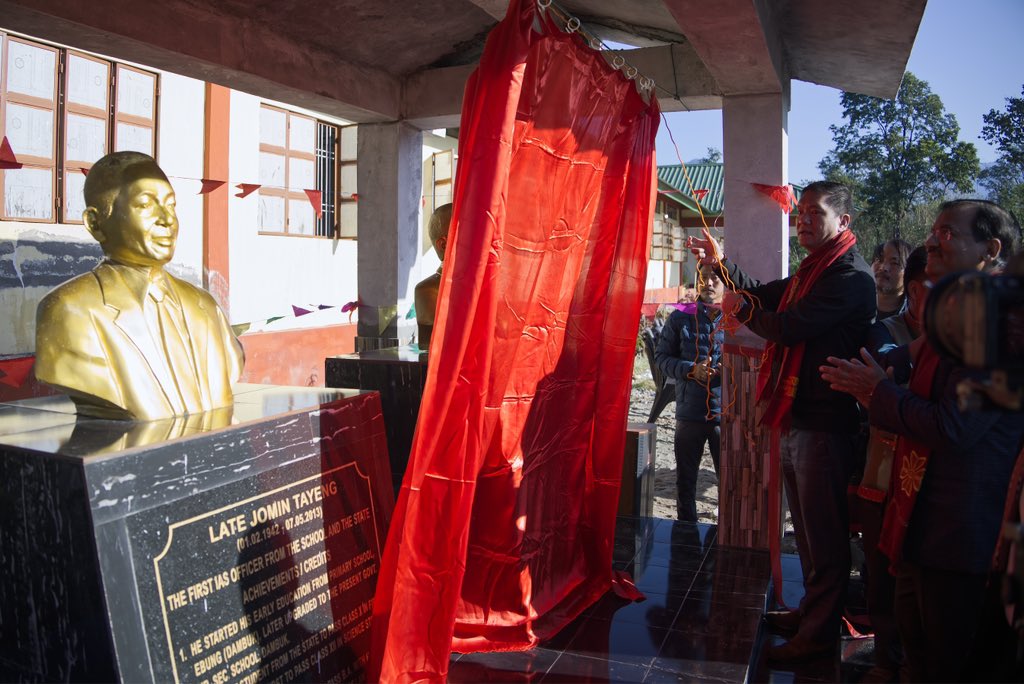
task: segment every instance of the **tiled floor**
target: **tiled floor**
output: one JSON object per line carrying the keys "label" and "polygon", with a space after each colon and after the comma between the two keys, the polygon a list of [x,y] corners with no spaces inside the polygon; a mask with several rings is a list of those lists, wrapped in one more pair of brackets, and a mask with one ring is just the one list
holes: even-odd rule
{"label": "tiled floor", "polygon": [[[765,647],[778,639],[761,629],[761,616],[769,597],[770,564],[767,552],[717,546],[715,526],[680,523],[671,520],[620,518],[616,532],[615,567],[629,572],[647,599],[635,604],[608,593],[552,639],[527,652],[453,654],[449,674],[449,682],[813,682],[855,681],[864,668],[854,664],[870,662],[870,647],[865,656],[864,641],[845,640],[839,649],[851,665],[840,665],[840,655],[787,671],[769,669],[763,655]],[[799,565],[795,556],[784,557],[784,599],[795,606],[802,594]],[[851,666],[858,669],[851,680]]]}

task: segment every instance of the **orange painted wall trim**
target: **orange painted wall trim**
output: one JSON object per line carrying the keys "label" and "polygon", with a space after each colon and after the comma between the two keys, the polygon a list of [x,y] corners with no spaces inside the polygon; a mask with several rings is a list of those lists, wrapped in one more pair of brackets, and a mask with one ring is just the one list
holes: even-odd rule
{"label": "orange painted wall trim", "polygon": [[323,327],[272,332],[260,332],[245,334],[239,338],[245,350],[246,360],[241,382],[280,385],[307,386],[324,386],[324,367],[325,357],[354,352],[357,324],[343,324]]}
{"label": "orange painted wall trim", "polygon": [[229,262],[228,219],[230,183],[229,168],[230,89],[207,82],[205,92],[204,179],[226,181],[224,185],[203,196],[203,284],[229,316],[229,295],[230,285]]}

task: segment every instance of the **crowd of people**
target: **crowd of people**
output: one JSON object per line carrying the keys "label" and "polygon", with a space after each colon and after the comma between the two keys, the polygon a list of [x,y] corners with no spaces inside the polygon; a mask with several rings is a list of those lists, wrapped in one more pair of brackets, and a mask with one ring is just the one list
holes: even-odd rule
{"label": "crowd of people", "polygon": [[[676,456],[679,519],[695,521],[695,485],[700,456],[706,443],[718,471],[723,328],[740,322],[767,342],[756,385],[764,426],[776,433],[785,494],[792,516],[805,592],[797,610],[766,612],[767,627],[791,638],[769,649],[768,660],[785,665],[835,654],[850,574],[850,519],[854,514],[862,530],[870,617],[875,637],[875,668],[866,675],[870,681],[1020,681],[1017,637],[999,599],[999,560],[994,557],[1008,499],[1021,495],[1009,486],[1024,439],[1024,414],[993,405],[961,411],[957,390],[964,380],[979,381],[979,372],[937,352],[924,333],[924,309],[931,286],[948,275],[965,271],[998,272],[1021,245],[1021,228],[1013,214],[985,200],[957,200],[944,203],[923,246],[894,239],[875,247],[870,265],[860,255],[852,229],[852,191],[840,183],[821,181],[806,186],[798,202],[797,238],[808,253],[793,276],[761,284],[725,256],[722,245],[706,234],[687,243],[701,263],[698,305],[671,314],[658,343],[655,362],[666,376],[676,379]],[[851,483],[858,494],[847,503]]]}

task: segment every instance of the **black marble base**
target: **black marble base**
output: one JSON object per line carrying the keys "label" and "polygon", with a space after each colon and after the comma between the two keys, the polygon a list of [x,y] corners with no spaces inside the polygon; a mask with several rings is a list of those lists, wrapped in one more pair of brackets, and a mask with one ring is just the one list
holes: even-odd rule
{"label": "black marble base", "polygon": [[181,681],[359,681],[369,646],[369,624],[378,565],[393,503],[378,396],[373,393],[241,385],[234,409],[177,420],[136,423],[77,418],[69,400],[59,396],[0,405],[0,517],[0,680]]}
{"label": "black marble base", "polygon": [[427,354],[414,346],[408,347],[381,349],[325,358],[325,383],[326,387],[372,390],[380,393],[386,433],[389,458],[395,493],[399,489],[408,464],[418,413],[427,376]]}

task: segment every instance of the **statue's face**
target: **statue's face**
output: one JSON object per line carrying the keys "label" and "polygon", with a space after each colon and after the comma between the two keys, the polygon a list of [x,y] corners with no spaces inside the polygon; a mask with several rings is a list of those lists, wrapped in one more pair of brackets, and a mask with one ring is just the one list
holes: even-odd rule
{"label": "statue's face", "polygon": [[145,174],[134,174],[134,179],[121,188],[113,202],[111,214],[102,223],[100,229],[104,236],[102,244],[105,253],[114,261],[130,265],[147,266],[164,265],[172,259],[179,227],[176,212],[176,199],[170,184],[159,170],[154,167],[155,173]]}

